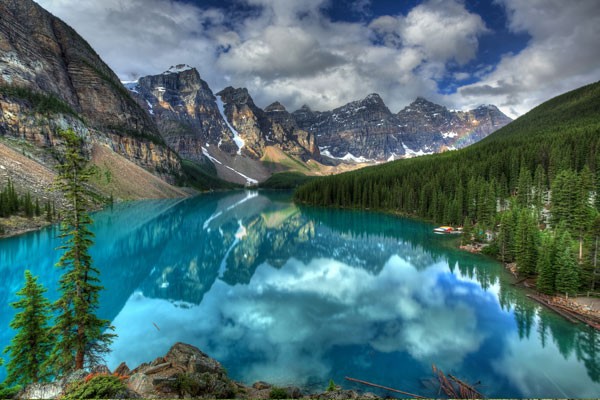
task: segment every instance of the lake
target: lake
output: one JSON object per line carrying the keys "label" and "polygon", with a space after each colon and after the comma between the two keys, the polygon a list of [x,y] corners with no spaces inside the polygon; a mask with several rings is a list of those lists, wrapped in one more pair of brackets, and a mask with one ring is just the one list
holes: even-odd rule
{"label": "lake", "polygon": [[[571,323],[530,301],[498,262],[457,250],[456,236],[434,235],[430,224],[371,212],[296,207],[290,200],[290,193],[238,191],[203,195],[194,198],[124,203],[94,214],[95,244],[91,252],[104,284],[99,315],[112,321],[118,336],[106,361],[112,370],[123,360],[131,367],[165,354],[176,341],[191,343],[222,363],[232,378],[249,384],[260,379],[280,385],[293,384],[311,391],[324,390],[330,378],[345,388],[370,389],[344,380],[348,376],[428,396],[438,394],[431,386],[431,364],[470,383],[481,382],[476,387],[488,397],[596,397],[600,395],[600,335],[588,327]],[[48,297],[54,301],[60,271],[53,267],[59,257],[56,227],[0,241],[0,349],[5,347],[14,333],[7,327],[15,312],[9,305],[23,284],[23,270],[29,268],[48,289]],[[0,366],[0,380],[6,375]]]}

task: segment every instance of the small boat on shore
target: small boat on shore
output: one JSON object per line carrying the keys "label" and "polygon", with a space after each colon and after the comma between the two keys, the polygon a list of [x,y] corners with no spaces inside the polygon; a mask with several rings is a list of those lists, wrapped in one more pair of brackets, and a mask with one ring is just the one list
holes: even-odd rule
{"label": "small boat on shore", "polygon": [[441,226],[433,229],[434,233],[439,234],[458,234],[462,233],[462,228],[454,228],[450,226]]}

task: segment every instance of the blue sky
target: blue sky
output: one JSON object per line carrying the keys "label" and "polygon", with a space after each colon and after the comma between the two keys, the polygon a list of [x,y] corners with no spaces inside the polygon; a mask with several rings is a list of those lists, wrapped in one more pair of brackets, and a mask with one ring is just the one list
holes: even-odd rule
{"label": "blue sky", "polygon": [[215,92],[227,86],[247,87],[258,105],[264,107],[279,100],[291,111],[305,104],[316,110],[330,109],[377,92],[395,113],[420,96],[456,109],[467,109],[482,104],[495,104],[514,118],[553,96],[600,79],[600,0],[497,0],[489,1],[467,0],[302,0],[36,0],[44,7],[74,27],[97,51],[122,80],[133,80],[140,76],[160,73],[173,64],[185,63],[195,67]]}

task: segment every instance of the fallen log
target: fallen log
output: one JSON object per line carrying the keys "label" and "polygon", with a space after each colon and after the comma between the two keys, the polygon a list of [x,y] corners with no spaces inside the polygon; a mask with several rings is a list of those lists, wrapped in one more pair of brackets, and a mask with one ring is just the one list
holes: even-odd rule
{"label": "fallen log", "polygon": [[414,398],[425,399],[427,398],[425,397],[407,392],[400,390],[380,385],[365,381],[349,377],[345,377],[346,380],[358,383],[365,385],[374,387],[394,392],[410,396]]}
{"label": "fallen log", "polygon": [[538,296],[531,294],[527,294],[526,296],[549,308],[565,318],[566,319],[573,323],[578,323],[579,321],[572,317],[571,313],[570,312],[568,313],[562,310],[561,309],[542,298]]}

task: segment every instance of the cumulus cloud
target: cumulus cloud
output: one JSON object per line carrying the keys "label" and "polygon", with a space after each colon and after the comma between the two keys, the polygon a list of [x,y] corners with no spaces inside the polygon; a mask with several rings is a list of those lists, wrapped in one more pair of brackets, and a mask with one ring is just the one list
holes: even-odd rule
{"label": "cumulus cloud", "polygon": [[532,36],[527,47],[518,54],[505,54],[493,71],[483,75],[481,81],[462,87],[454,98],[466,105],[474,105],[484,103],[495,103],[513,116],[517,116],[546,100],[571,89],[596,81],[600,78],[600,48],[597,41],[600,36],[600,3],[595,0],[585,0],[569,3],[568,8],[563,1],[554,0],[550,1],[540,0],[523,2],[515,0],[497,0],[504,7],[509,18],[509,28],[515,32],[525,32]]}
{"label": "cumulus cloud", "polygon": [[[295,1],[291,0],[245,0],[253,11],[245,14],[233,13],[225,9],[201,9],[191,4],[160,0],[103,1],[83,0],[38,0],[40,4],[68,22],[84,36],[123,80],[130,80],[142,75],[159,73],[175,63],[187,63],[196,67],[216,92],[227,85],[248,87],[258,104],[264,106],[278,99],[292,110],[305,103],[316,109],[330,109],[361,98],[372,92],[379,92],[394,112],[418,96],[438,97],[436,79],[443,75],[447,61],[463,63],[471,59],[477,50],[477,37],[487,30],[480,17],[467,11],[460,1],[428,1],[414,8],[406,15],[385,17],[369,22],[332,22],[323,11],[330,3],[326,0]],[[369,15],[370,1],[358,0],[348,4],[352,10],[365,16]]]}
{"label": "cumulus cloud", "polygon": [[404,46],[420,50],[423,56],[422,60],[442,62],[453,60],[460,64],[464,64],[475,57],[478,47],[477,37],[487,31],[485,24],[480,16],[468,12],[461,3],[450,1],[437,1],[425,2],[417,6],[409,12],[407,16],[400,16],[396,17],[384,16],[373,21],[371,25],[375,32],[383,37],[384,42],[388,45],[397,47]]}
{"label": "cumulus cloud", "polygon": [[[138,292],[133,295],[113,322],[119,334],[110,361],[111,367],[126,358],[131,365],[144,361],[150,356],[135,344],[152,349],[156,356],[168,351],[168,342],[183,341],[196,344],[213,356],[224,361],[244,356],[247,362],[237,371],[247,383],[269,376],[275,384],[304,383],[310,378],[318,377],[325,382],[331,375],[333,366],[327,354],[335,348],[368,344],[379,353],[407,353],[428,368],[430,361],[447,368],[458,368],[465,357],[478,350],[485,337],[478,327],[477,317],[472,306],[454,292],[441,290],[437,283],[440,275],[450,274],[445,263],[432,264],[422,271],[398,254],[388,260],[380,274],[376,275],[333,259],[315,259],[306,264],[292,258],[280,270],[264,264],[259,267],[248,285],[231,287],[220,281],[216,282],[200,304],[181,307],[164,300],[147,298]],[[156,322],[162,331],[156,331],[148,321]],[[144,338],[143,342],[131,338]]]}
{"label": "cumulus cloud", "polygon": [[[471,65],[479,55],[481,35],[493,34],[480,16],[468,10],[462,0],[426,0],[402,14],[372,16],[370,0],[348,1],[349,11],[361,16],[356,22],[333,21],[327,16],[328,0],[238,0],[242,8],[202,8],[191,3],[163,0],[36,0],[42,5],[71,25],[82,34],[123,80],[159,73],[174,64],[185,63],[195,66],[215,92],[227,86],[247,87],[259,106],[265,106],[278,99],[292,111],[305,103],[317,110],[332,109],[377,91],[393,112],[397,111],[419,96],[457,108],[473,107],[483,103],[494,103],[513,116],[520,114],[548,98],[567,90],[598,79],[600,72],[597,39],[600,35],[600,4],[595,0],[582,0],[565,7],[563,2],[556,0],[530,1],[496,0],[505,9],[512,32],[527,32],[532,38],[527,47],[518,54],[505,54],[498,65],[482,65],[474,70]],[[452,78],[459,91],[451,95],[442,95],[438,82]],[[459,87],[469,78],[476,78],[477,82]]]}
{"label": "cumulus cloud", "polygon": [[[594,398],[598,396],[598,383],[592,380],[583,363],[579,362],[574,354],[563,358],[555,342],[548,340],[545,347],[541,346],[540,341],[535,338],[518,338],[517,333],[513,333],[507,340],[507,347],[505,352],[497,359],[493,361],[494,370],[501,376],[506,376],[523,393],[534,393],[541,398]],[[540,377],[540,370],[544,372]],[[527,357],[522,356],[527,353]]]}

